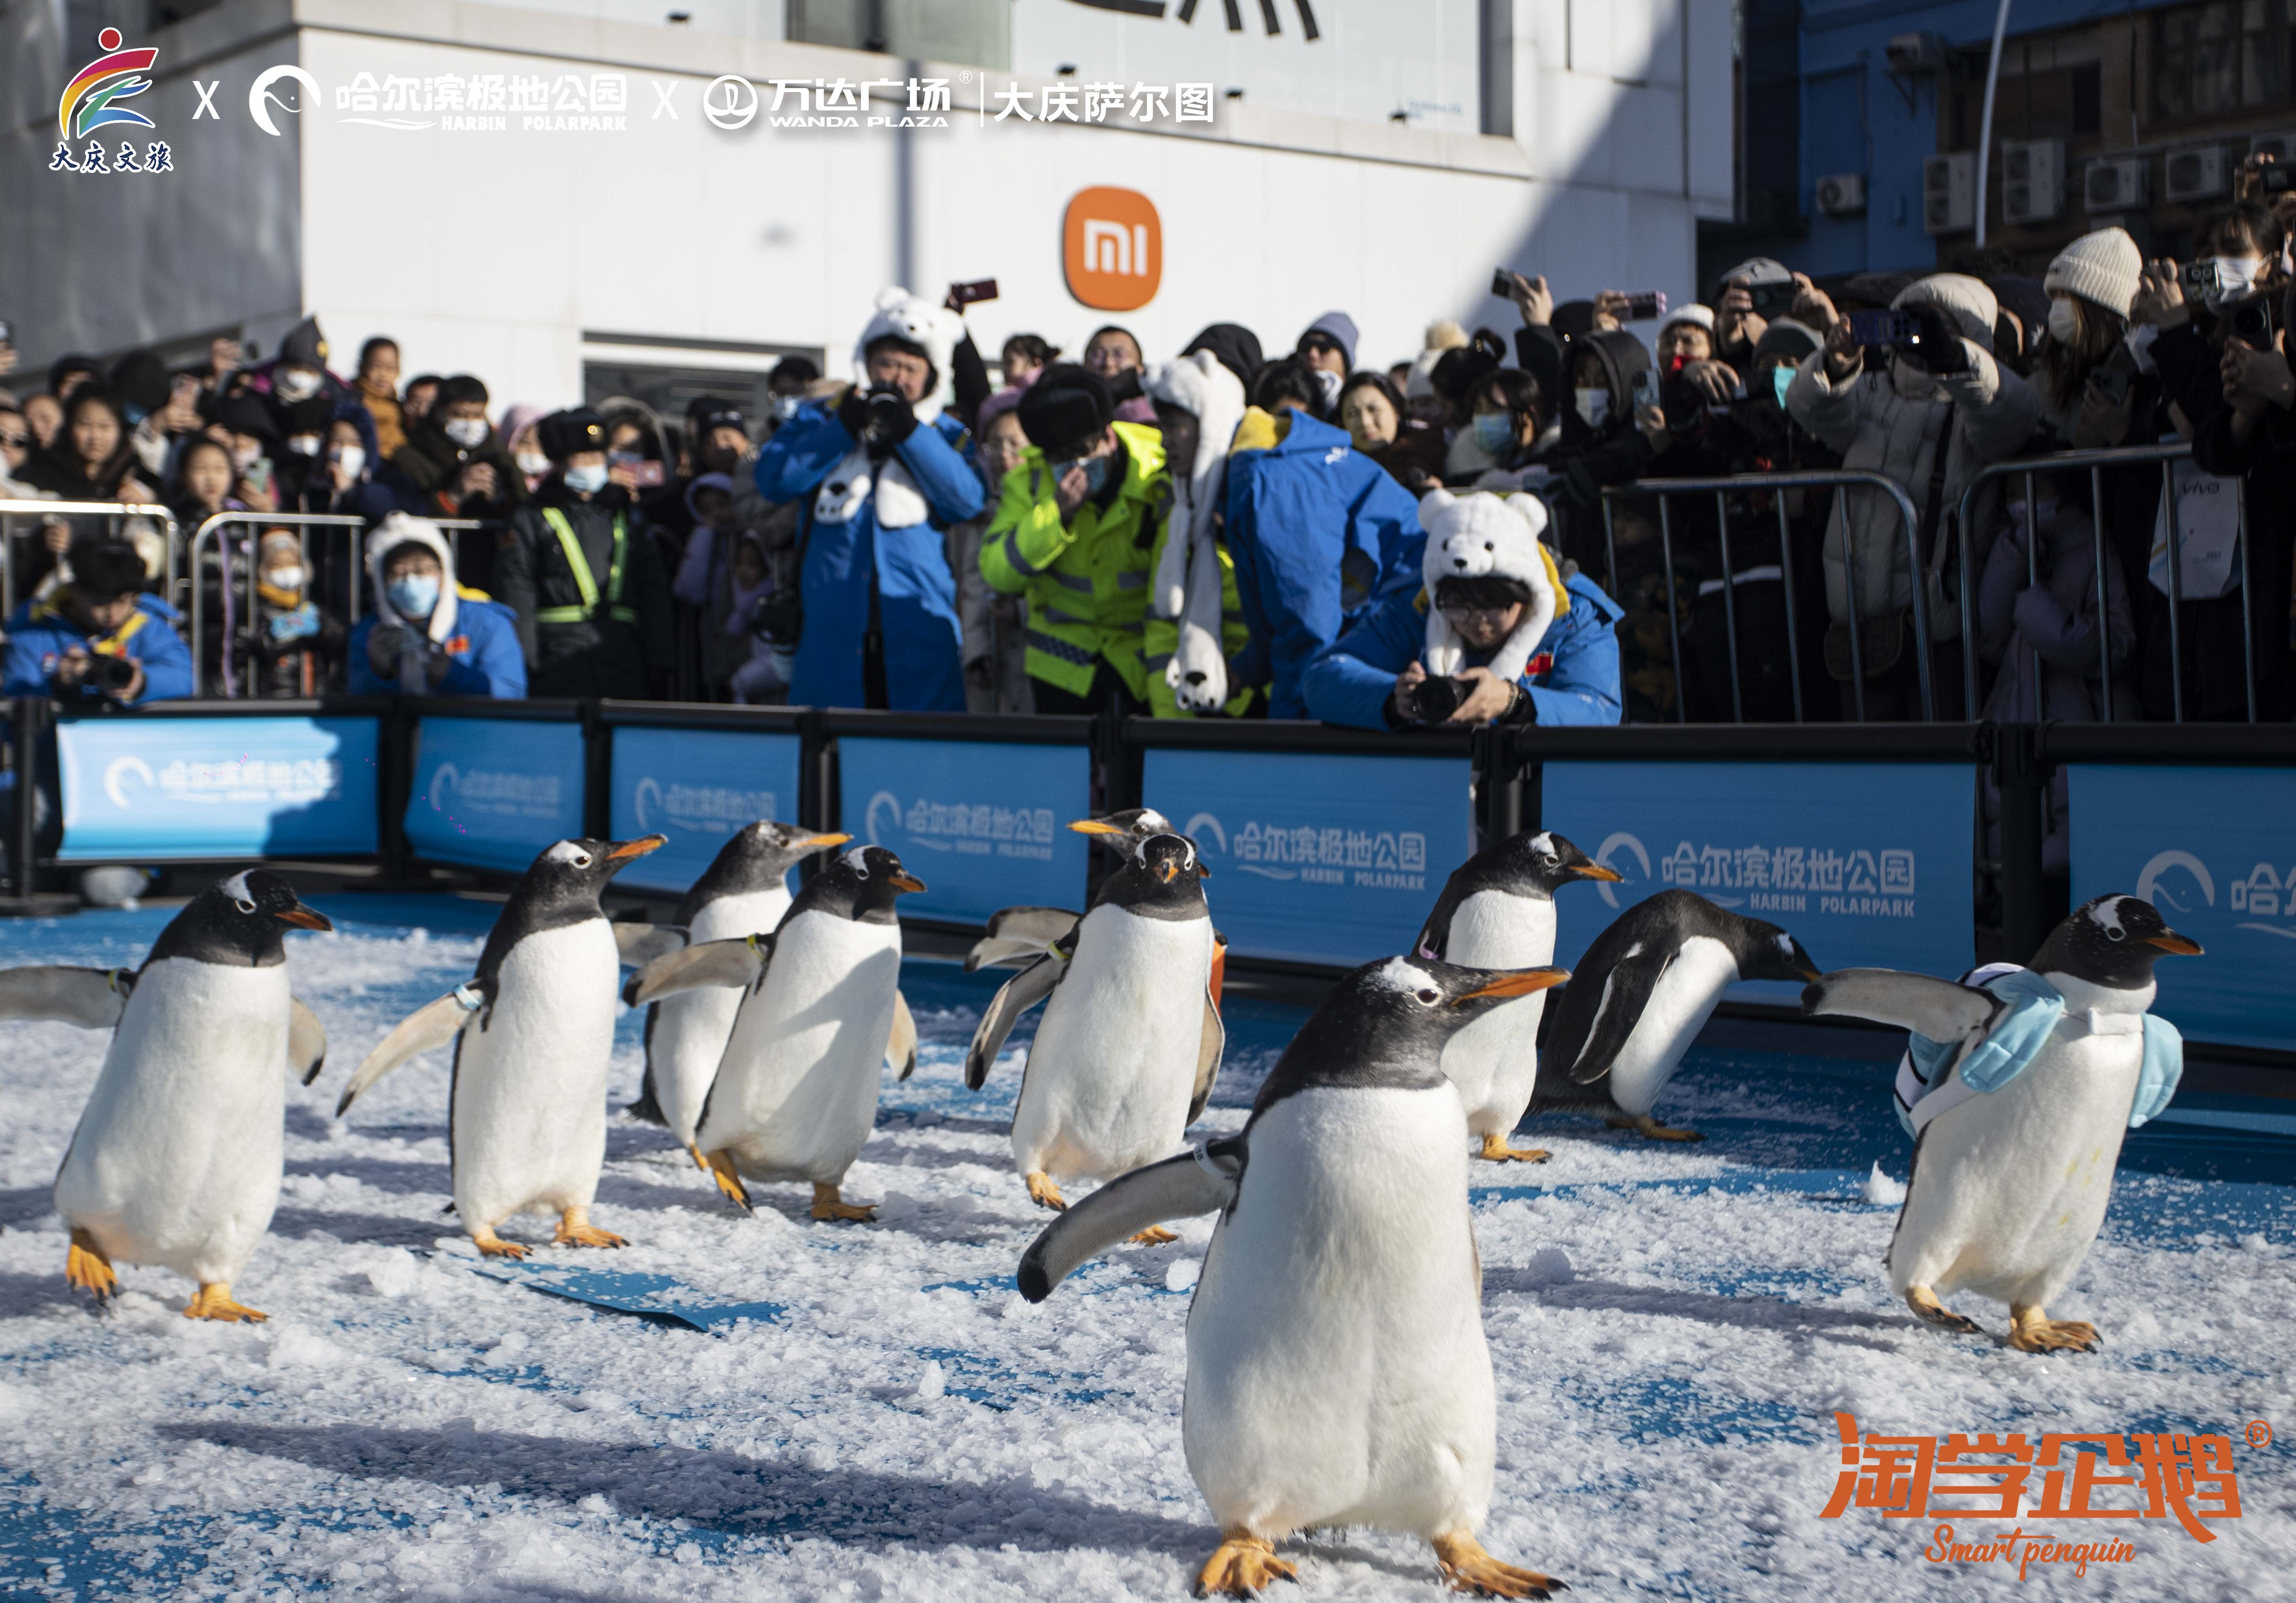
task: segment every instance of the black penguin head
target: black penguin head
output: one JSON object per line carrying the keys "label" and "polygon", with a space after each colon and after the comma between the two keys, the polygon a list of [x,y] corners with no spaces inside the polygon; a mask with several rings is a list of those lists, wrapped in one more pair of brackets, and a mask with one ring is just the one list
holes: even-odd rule
{"label": "black penguin head", "polygon": [[1175,834],[1155,834],[1131,843],[1123,863],[1096,887],[1092,907],[1114,906],[1138,917],[1176,920],[1209,917],[1201,881],[1210,874],[1192,840]]}
{"label": "black penguin head", "polygon": [[1100,818],[1075,820],[1067,826],[1072,831],[1085,834],[1118,838],[1108,841],[1109,845],[1120,851],[1125,845],[1136,843],[1154,834],[1177,833],[1169,819],[1152,808],[1127,809]]}
{"label": "black penguin head", "polygon": [[668,843],[665,835],[652,834],[622,842],[585,838],[562,840],[543,850],[533,861],[512,898],[541,912],[579,909],[595,913],[602,891],[613,875],[634,860]]}
{"label": "black penguin head", "polygon": [[2164,955],[2202,955],[2202,945],[2169,928],[2150,901],[2134,895],[2115,892],[2098,896],[2073,911],[2049,936],[2029,966],[2037,972],[2057,972],[2103,987],[2138,991],[2153,981],[2153,964]]}
{"label": "black penguin head", "polygon": [[806,886],[792,904],[788,918],[806,910],[829,912],[860,922],[886,924],[895,922],[894,902],[900,894],[925,892],[926,885],[905,870],[898,857],[890,850],[872,844],[851,847],[838,856]]}
{"label": "black penguin head", "polygon": [[1579,881],[1618,882],[1622,877],[1617,871],[1596,862],[1569,839],[1551,831],[1521,833],[1507,839],[1488,855],[1488,885],[1524,894],[1550,896],[1561,886]]}
{"label": "black penguin head", "polygon": [[[840,833],[820,834],[799,825],[761,820],[744,826],[729,838],[694,889],[704,900],[767,891],[781,885],[791,867],[815,852],[849,843],[851,835]],[[698,907],[685,909],[688,918]]]}
{"label": "black penguin head", "polygon": [[266,966],[283,962],[283,934],[291,928],[329,932],[333,927],[327,917],[301,903],[283,876],[258,868],[233,875],[193,898],[164,930],[145,961],[177,957],[228,966]]}
{"label": "black penguin head", "polygon": [[1210,869],[1203,864],[1193,842],[1185,836],[1167,833],[1151,834],[1139,841],[1134,850],[1134,860],[1157,882],[1168,885],[1185,879],[1209,878]]}
{"label": "black penguin head", "polygon": [[1776,925],[1756,919],[1738,919],[1738,938],[1732,942],[1741,980],[1813,982],[1820,977],[1820,970],[1795,937]]}

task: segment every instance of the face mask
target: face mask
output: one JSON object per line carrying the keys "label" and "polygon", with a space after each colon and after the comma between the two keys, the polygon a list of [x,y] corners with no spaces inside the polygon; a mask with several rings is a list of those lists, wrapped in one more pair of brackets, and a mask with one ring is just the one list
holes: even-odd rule
{"label": "face mask", "polygon": [[428,617],[437,604],[440,593],[440,578],[426,573],[407,573],[390,581],[386,588],[386,593],[394,610],[404,618],[418,620]]}
{"label": "face mask", "polygon": [[2046,325],[2049,337],[2060,345],[2070,345],[2076,337],[2078,330],[2078,315],[2070,300],[2062,296],[2052,298]]}
{"label": "face mask", "polygon": [[802,403],[802,398],[795,394],[775,396],[770,408],[771,415],[777,423],[785,423],[795,417]]}
{"label": "face mask", "polygon": [[1472,421],[1472,434],[1476,444],[1486,452],[1495,455],[1508,448],[1513,442],[1513,420],[1511,413],[1484,413],[1474,415]]}
{"label": "face mask", "polygon": [[242,473],[251,469],[263,456],[260,447],[234,448],[232,452],[232,457],[234,467]]}
{"label": "face mask", "polygon": [[318,374],[310,370],[299,368],[282,372],[275,379],[275,390],[286,401],[297,402],[309,399],[320,390],[322,382]]}
{"label": "face mask", "polygon": [[1611,397],[1607,389],[1579,388],[1575,390],[1575,405],[1578,414],[1589,428],[1599,429],[1607,422],[1610,415]]}
{"label": "face mask", "polygon": [[314,456],[317,454],[321,438],[316,434],[302,434],[291,437],[285,441],[291,452],[301,456]]}
{"label": "face mask", "polygon": [[2262,272],[2262,261],[2256,258],[2230,258],[2219,256],[2210,259],[2217,275],[2217,288],[2204,299],[2211,309],[2247,298],[2252,292]]}
{"label": "face mask", "polygon": [[539,475],[546,473],[550,466],[550,458],[543,453],[532,451],[522,451],[516,454],[515,462],[521,471],[530,475]]}
{"label": "face mask", "polygon": [[131,428],[141,424],[150,415],[147,409],[133,404],[123,404],[122,410],[124,420]]}
{"label": "face mask", "polygon": [[443,423],[443,432],[451,442],[464,448],[473,448],[485,442],[488,432],[488,424],[481,418],[458,418]]}
{"label": "face mask", "polygon": [[335,448],[331,454],[332,461],[355,478],[363,471],[365,460],[365,448],[358,446],[345,446]]}
{"label": "face mask", "polygon": [[1315,369],[1315,374],[1321,394],[1323,406],[1327,412],[1335,406],[1343,382],[1341,375],[1324,369]]}
{"label": "face mask", "polygon": [[286,592],[299,592],[307,580],[305,571],[299,567],[282,567],[268,571],[264,580],[275,588]]}
{"label": "face mask", "polygon": [[608,481],[609,468],[603,463],[583,466],[568,466],[563,472],[563,481],[570,489],[581,494],[594,494],[603,489]]}
{"label": "face mask", "polygon": [[1097,498],[1103,492],[1106,485],[1112,458],[1106,456],[1095,456],[1085,459],[1082,464],[1087,479],[1087,498]]}
{"label": "face mask", "polygon": [[1798,371],[1794,366],[1781,366],[1772,369],[1772,376],[1777,404],[1783,408],[1785,404],[1787,392]]}

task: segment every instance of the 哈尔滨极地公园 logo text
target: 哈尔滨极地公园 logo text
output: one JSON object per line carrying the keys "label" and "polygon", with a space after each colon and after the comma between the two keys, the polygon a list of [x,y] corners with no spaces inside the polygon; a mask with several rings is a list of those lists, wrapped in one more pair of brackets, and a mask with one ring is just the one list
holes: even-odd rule
{"label": "\u54c8\u5c14\u6ee8\u6781\u5730\u516c\u56ed logo text", "polygon": [[650,775],[638,779],[633,793],[633,807],[638,829],[648,832],[660,826],[725,837],[751,822],[779,816],[778,793],[770,790],[748,791],[728,786],[697,785],[674,781],[666,785]]}
{"label": "\u54c8\u5c14\u6ee8\u6781\u5730\u516c\u56ed logo text", "polygon": [[899,798],[887,790],[873,794],[865,811],[864,833],[869,843],[905,851],[913,847],[965,854],[1050,862],[1054,856],[1056,835],[1054,812],[1050,808],[1018,808],[986,803],[914,800],[905,809]]}
{"label": "\u54c8\u5c14\u6ee8\u6781\u5730\u516c\u56ed logo text", "polygon": [[432,775],[426,794],[433,811],[450,816],[458,811],[480,815],[555,819],[561,810],[562,788],[558,774],[534,774],[463,768],[451,761],[441,763]]}
{"label": "\u54c8\u5c14\u6ee8\u6781\u5730\u516c\u56ed logo text", "polygon": [[227,758],[214,760],[174,759],[155,769],[140,756],[120,754],[106,764],[101,785],[111,805],[126,810],[149,800],[168,806],[180,804],[208,805],[225,803],[300,804],[335,796],[341,789],[342,771],[340,763],[326,758],[268,760],[256,757]]}
{"label": "\u54c8\u5c14\u6ee8\u6781\u5730\u516c\u56ed logo text", "polygon": [[1620,830],[1604,839],[1594,860],[1627,876],[1620,885],[1596,884],[1606,905],[1620,908],[1619,890],[1633,897],[1635,884],[1656,878],[1661,884],[1698,892],[1719,906],[1761,913],[1818,914],[1909,919],[1915,917],[1916,855],[1910,849],[1795,845],[1722,845],[1679,841],[1672,851],[1654,861],[1639,836]]}
{"label": "\u54c8\u5c14\u6ee8\u6781\u5730\u516c\u56ed logo text", "polygon": [[1217,849],[1238,871],[1269,879],[1361,888],[1422,892],[1426,888],[1427,845],[1424,832],[1253,819],[1232,832],[1217,815],[1201,811],[1189,818],[1184,832],[1202,849]]}
{"label": "\u54c8\u5c14\u6ee8\u6781\u5730\u516c\u56ed logo text", "polygon": [[59,141],[48,160],[48,171],[92,175],[160,174],[174,171],[173,150],[165,141],[147,140],[140,150],[133,139],[120,139],[115,150],[108,150],[98,131],[114,127],[156,128],[152,119],[126,103],[147,94],[153,86],[149,74],[159,53],[152,47],[123,48],[124,38],[119,29],[106,27],[96,38],[101,53],[78,70],[62,88],[58,105]]}

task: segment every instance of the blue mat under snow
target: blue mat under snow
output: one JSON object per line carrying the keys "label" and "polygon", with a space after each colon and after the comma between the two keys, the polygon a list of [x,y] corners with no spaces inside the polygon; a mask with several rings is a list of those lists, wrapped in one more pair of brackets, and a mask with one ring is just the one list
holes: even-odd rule
{"label": "blue mat under snow", "polygon": [[772,1302],[729,1303],[707,1302],[707,1295],[667,1276],[645,1272],[589,1269],[569,1265],[494,1260],[473,1262],[454,1254],[438,1254],[440,1259],[453,1257],[485,1276],[600,1309],[683,1325],[698,1331],[729,1328],[744,1322],[777,1323],[786,1315],[786,1306]]}

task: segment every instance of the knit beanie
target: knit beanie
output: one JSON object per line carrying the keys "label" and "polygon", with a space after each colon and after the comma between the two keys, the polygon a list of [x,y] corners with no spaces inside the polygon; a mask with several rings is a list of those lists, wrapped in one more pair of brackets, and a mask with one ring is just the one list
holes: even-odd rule
{"label": "knit beanie", "polygon": [[2143,267],[2141,252],[2130,234],[2120,227],[2108,227],[2083,235],[2064,248],[2053,260],[2044,278],[2044,290],[2068,292],[2125,318],[2129,315]]}
{"label": "knit beanie", "polygon": [[1665,317],[1657,333],[1662,341],[1668,329],[1678,324],[1687,324],[1699,327],[1711,335],[1715,325],[1715,314],[1708,306],[1693,302],[1677,308]]}

